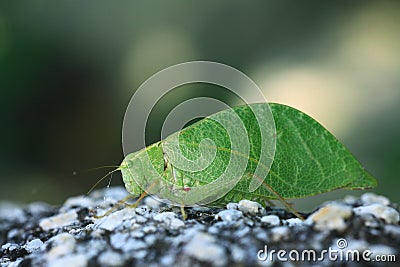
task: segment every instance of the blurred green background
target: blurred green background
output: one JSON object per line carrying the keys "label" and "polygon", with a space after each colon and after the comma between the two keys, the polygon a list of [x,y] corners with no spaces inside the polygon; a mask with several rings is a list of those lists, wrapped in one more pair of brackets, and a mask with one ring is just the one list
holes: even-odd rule
{"label": "blurred green background", "polygon": [[[399,116],[400,106],[400,1],[394,1],[217,1],[126,1],[0,1],[0,110],[2,127],[0,133],[0,199],[24,202],[33,201],[45,201],[56,204],[61,203],[69,196],[85,193],[107,170],[87,172],[81,170],[99,166],[119,164],[122,159],[121,132],[123,116],[130,98],[138,86],[154,73],[174,64],[192,60],[213,60],[230,65],[249,75],[261,88],[269,101],[285,103],[305,111],[319,121],[338,137],[379,181],[379,187],[373,191],[390,197],[392,201],[399,202],[400,170]],[[215,88],[194,86],[186,92],[186,98],[196,95],[222,96]],[[318,202],[345,194],[358,192],[337,192],[317,197]],[[120,176],[116,174],[111,184],[122,184]],[[163,102],[174,103],[183,95],[178,95]],[[151,138],[155,140],[160,133],[155,130]],[[301,200],[299,205],[312,201],[316,206],[315,200]],[[160,108],[160,117],[168,110]]]}

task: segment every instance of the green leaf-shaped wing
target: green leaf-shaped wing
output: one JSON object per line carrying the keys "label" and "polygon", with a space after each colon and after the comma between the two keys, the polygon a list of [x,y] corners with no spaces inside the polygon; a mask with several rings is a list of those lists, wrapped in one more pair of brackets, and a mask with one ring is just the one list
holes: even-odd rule
{"label": "green leaf-shaped wing", "polygon": [[[183,204],[207,203],[211,200],[221,204],[242,199],[260,200],[281,197],[287,199],[310,196],[341,188],[354,189],[364,189],[376,186],[377,182],[361,165],[349,151],[328,131],[312,118],[300,111],[284,105],[260,103],[236,107],[231,110],[216,113],[145,149],[128,155],[120,166],[127,190],[135,195],[152,186],[149,191]],[[271,123],[261,124],[253,113],[269,109],[272,111],[275,127],[271,127]],[[264,182],[254,190],[250,190],[254,176]],[[267,137],[273,146],[267,147],[267,151],[263,150],[263,138]],[[239,142],[244,149],[240,151],[232,142]],[[275,154],[271,148],[276,146]],[[239,127],[238,119],[243,123]],[[238,166],[245,162],[244,167]]]}

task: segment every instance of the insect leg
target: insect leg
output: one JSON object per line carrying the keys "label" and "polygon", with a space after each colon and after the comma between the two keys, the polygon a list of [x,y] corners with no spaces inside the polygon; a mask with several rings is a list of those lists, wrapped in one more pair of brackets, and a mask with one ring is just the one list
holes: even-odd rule
{"label": "insect leg", "polygon": [[[262,181],[263,186],[266,188],[280,200],[284,205],[290,211],[297,217],[302,220],[304,220],[304,217],[295,210],[290,203],[289,203],[277,192],[267,183],[264,181]],[[253,174],[255,177],[261,180],[261,178],[256,176]]]}
{"label": "insect leg", "polygon": [[181,208],[181,212],[183,220],[186,220],[187,219],[187,215],[184,209],[184,204],[182,201],[180,208]]}
{"label": "insect leg", "polygon": [[127,203],[126,202],[131,199],[136,198],[136,196],[131,194],[127,196],[121,200],[118,201],[115,206],[114,206],[105,213],[106,214],[100,215],[94,215],[93,217],[97,219],[99,219],[107,216],[118,209],[122,206],[133,208],[136,208],[144,197],[148,195],[147,191],[151,191],[150,190],[158,184],[158,181],[154,181],[147,189],[148,190],[143,192],[135,202],[136,203],[131,204]]}
{"label": "insect leg", "polygon": [[107,211],[105,214],[101,215],[96,215],[92,216],[96,219],[99,219],[105,217],[109,215],[113,212],[115,211],[122,206],[125,206],[130,205],[125,202],[129,200],[136,197],[133,195],[129,195],[127,196],[121,200],[118,201],[117,204]]}
{"label": "insect leg", "polygon": [[156,181],[153,181],[147,189],[148,190],[143,191],[143,192],[135,202],[136,203],[130,204],[125,205],[132,208],[136,208],[144,197],[148,195],[148,191],[149,193],[151,189],[152,189],[158,184],[158,180],[154,180]]}
{"label": "insect leg", "polygon": [[[171,169],[171,173],[173,180],[174,185],[176,185],[178,182],[177,174],[175,169],[172,164],[171,166],[170,164]],[[187,219],[187,215],[184,209],[184,204],[182,200],[180,207],[183,220],[185,220]],[[183,182],[183,177],[181,174],[181,177],[179,177],[181,180],[182,184],[182,188],[184,191],[185,186]]]}

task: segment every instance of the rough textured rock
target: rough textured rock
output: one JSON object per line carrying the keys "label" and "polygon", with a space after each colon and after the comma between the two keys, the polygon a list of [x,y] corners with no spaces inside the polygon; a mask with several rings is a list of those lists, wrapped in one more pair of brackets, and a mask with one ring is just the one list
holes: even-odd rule
{"label": "rough textured rock", "polygon": [[[34,203],[24,206],[13,203],[0,203],[0,266],[140,266],[273,266],[307,266],[311,263],[304,261],[293,262],[287,256],[288,262],[279,260],[275,254],[275,261],[263,260],[265,250],[284,250],[288,252],[295,249],[300,253],[305,250],[314,250],[318,253],[325,249],[331,248],[344,253],[353,250],[372,251],[371,260],[377,260],[377,255],[395,255],[398,264],[400,241],[399,208],[385,197],[370,193],[364,194],[360,199],[350,196],[341,201],[326,203],[310,214],[303,214],[306,220],[302,221],[286,211],[278,208],[262,207],[259,203],[246,200],[235,203],[229,203],[226,208],[195,207],[186,209],[188,219],[183,220],[179,207],[171,207],[152,198],[145,199],[138,208],[121,207],[103,218],[95,218],[94,214],[103,215],[128,194],[123,187],[116,187],[105,190],[97,190],[87,197],[79,196],[68,199],[61,207],[53,207],[43,203]],[[318,266],[365,265],[380,265],[376,262],[360,262],[341,260],[332,261],[327,256],[321,261],[316,260],[313,264]],[[385,264],[395,266],[396,262],[390,262]]]}

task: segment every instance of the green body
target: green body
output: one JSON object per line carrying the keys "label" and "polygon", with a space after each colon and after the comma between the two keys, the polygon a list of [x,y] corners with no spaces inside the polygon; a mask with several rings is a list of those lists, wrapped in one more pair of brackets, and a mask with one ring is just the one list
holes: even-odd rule
{"label": "green body", "polygon": [[[260,129],[254,114],[248,105],[232,108],[239,116],[247,130],[250,150],[248,155],[241,155],[247,159],[247,167],[242,177],[230,191],[221,195],[219,199],[208,204],[220,205],[245,199],[260,201],[277,198],[278,195],[285,199],[301,198],[318,194],[341,188],[354,189],[364,189],[376,186],[377,182],[360,164],[348,150],[330,133],[323,126],[307,115],[293,108],[279,104],[269,104],[275,121],[276,133],[267,137],[276,139],[276,149],[272,165],[270,169],[266,166],[260,166],[269,171],[267,176],[262,178],[265,184],[260,186],[253,192],[249,192],[249,185],[256,168],[259,164],[261,138]],[[221,176],[228,164],[232,152],[229,136],[223,126],[214,120],[218,116],[226,116],[222,111],[200,121],[165,139],[137,152],[127,155],[120,167],[126,188],[131,194],[138,195],[145,189],[152,188],[149,193],[159,195],[163,198],[168,198],[180,204],[207,203],[207,196],[201,197],[202,192],[192,192],[192,188],[209,184]],[[167,142],[178,139],[181,152],[186,158],[194,160],[200,156],[200,142],[206,138],[213,140],[216,151],[214,160],[204,170],[193,172],[183,171],[173,165],[165,155],[163,148]],[[254,109],[265,108],[266,103],[250,105]],[[220,194],[217,187],[214,192],[209,194]],[[208,187],[207,192],[215,189]]]}

